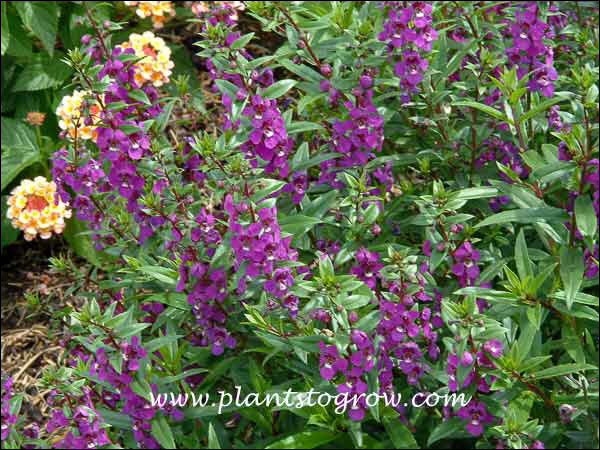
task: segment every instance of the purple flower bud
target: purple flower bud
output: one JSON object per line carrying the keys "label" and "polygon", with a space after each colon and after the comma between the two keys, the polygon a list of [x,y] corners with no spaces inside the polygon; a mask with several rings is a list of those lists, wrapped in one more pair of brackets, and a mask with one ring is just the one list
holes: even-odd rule
{"label": "purple flower bud", "polygon": [[323,64],[322,64],[320,68],[320,71],[322,75],[328,78],[332,75],[332,70],[331,66],[327,63]]}
{"label": "purple flower bud", "polygon": [[360,78],[360,86],[364,89],[370,89],[373,85],[373,80],[370,76],[366,75],[362,75]]}

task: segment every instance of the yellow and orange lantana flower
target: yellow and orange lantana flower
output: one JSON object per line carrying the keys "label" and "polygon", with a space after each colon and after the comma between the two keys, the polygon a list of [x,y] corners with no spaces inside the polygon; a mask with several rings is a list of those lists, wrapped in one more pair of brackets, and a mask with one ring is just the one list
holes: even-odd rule
{"label": "yellow and orange lantana flower", "polygon": [[65,225],[65,220],[71,217],[71,210],[68,203],[62,202],[58,197],[56,184],[52,181],[47,181],[43,176],[38,176],[33,180],[25,179],[16,187],[12,191],[8,201],[7,218],[12,221],[12,226],[23,231],[25,239],[30,241],[38,235],[43,239],[51,238],[52,233],[59,234],[63,232]]}
{"label": "yellow and orange lantana flower", "polygon": [[151,17],[154,28],[162,28],[165,22],[175,15],[175,9],[172,1],[124,1],[124,4],[129,7],[136,7],[136,14],[141,18]]}
{"label": "yellow and orange lantana flower", "polygon": [[[100,120],[99,114],[101,110],[101,106],[88,90],[75,90],[72,95],[63,97],[55,112],[59,118],[59,125],[61,129],[66,131],[71,139],[90,139],[95,140],[97,137],[96,125]],[[88,107],[85,111],[84,102],[88,100]],[[99,97],[103,102],[103,95]]]}
{"label": "yellow and orange lantana flower", "polygon": [[147,31],[142,34],[133,33],[129,36],[129,40],[119,46],[124,49],[133,48],[137,57],[144,58],[136,63],[135,80],[137,84],[141,86],[148,82],[152,83],[156,88],[168,83],[174,64],[171,60],[171,51],[162,38],[155,36],[151,31]]}

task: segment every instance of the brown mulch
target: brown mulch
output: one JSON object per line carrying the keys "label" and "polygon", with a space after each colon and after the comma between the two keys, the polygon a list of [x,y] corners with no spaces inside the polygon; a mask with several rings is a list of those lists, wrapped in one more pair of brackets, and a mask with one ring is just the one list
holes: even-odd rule
{"label": "brown mulch", "polygon": [[[48,406],[46,400],[49,391],[40,391],[38,385],[46,368],[60,366],[65,349],[60,344],[62,331],[52,323],[45,306],[50,305],[52,310],[69,305],[73,299],[63,296],[65,287],[72,285],[72,281],[65,275],[51,272],[48,259],[53,256],[69,254],[66,244],[59,237],[46,241],[39,240],[31,242],[19,241],[3,249],[1,268],[1,334],[0,357],[2,372],[12,377],[15,392],[23,393],[25,397],[22,406],[21,414],[31,420],[42,424],[48,416]],[[32,303],[30,299],[36,299],[37,306]]]}

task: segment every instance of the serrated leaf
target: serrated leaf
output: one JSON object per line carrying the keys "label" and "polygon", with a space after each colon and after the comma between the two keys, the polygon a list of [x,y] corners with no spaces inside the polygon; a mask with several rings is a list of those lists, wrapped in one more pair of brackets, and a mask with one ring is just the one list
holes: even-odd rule
{"label": "serrated leaf", "polygon": [[58,21],[60,13],[60,9],[55,1],[20,1],[13,3],[17,10],[21,18],[26,29],[28,29],[41,40],[49,55],[53,56],[58,26]]}
{"label": "serrated leaf", "polygon": [[13,119],[1,117],[1,143],[2,147],[1,162],[1,190],[3,191],[13,179],[15,179],[22,170],[40,160],[40,155],[39,150],[33,130],[23,123]]}
{"label": "serrated leaf", "polygon": [[29,91],[36,91],[60,86],[72,74],[73,70],[66,64],[59,60],[54,60],[37,63],[27,64],[17,78],[12,88],[12,92]]}

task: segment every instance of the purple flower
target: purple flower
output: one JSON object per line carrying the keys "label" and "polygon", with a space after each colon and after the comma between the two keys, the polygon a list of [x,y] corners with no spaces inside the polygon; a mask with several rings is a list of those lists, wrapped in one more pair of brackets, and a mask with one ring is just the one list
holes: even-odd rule
{"label": "purple flower", "polygon": [[484,352],[485,351],[491,354],[494,358],[498,358],[502,356],[503,350],[503,343],[497,339],[493,339],[488,341],[483,345]]}
{"label": "purple flower", "polygon": [[375,289],[378,273],[383,266],[383,265],[379,260],[379,255],[368,251],[362,246],[357,252],[355,256],[358,265],[351,269],[351,273],[355,275],[372,289]]}
{"label": "purple flower", "polygon": [[335,345],[327,346],[321,340],[320,345],[320,361],[319,363],[321,376],[326,380],[330,380],[339,372],[345,372],[348,366],[348,361],[340,356]]}
{"label": "purple flower", "polygon": [[454,265],[452,267],[452,271],[459,279],[460,286],[469,286],[474,285],[475,281],[479,278],[480,271],[477,263],[480,259],[480,254],[478,250],[474,249],[469,241],[466,241],[454,252],[453,257],[455,261]]}
{"label": "purple flower", "polygon": [[468,432],[474,436],[480,436],[484,430],[484,425],[492,423],[495,421],[495,417],[488,413],[485,404],[475,399],[472,399],[467,406],[461,407],[457,414],[459,418],[465,419],[468,422],[466,427]]}

